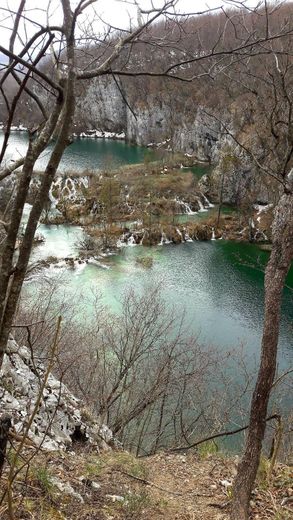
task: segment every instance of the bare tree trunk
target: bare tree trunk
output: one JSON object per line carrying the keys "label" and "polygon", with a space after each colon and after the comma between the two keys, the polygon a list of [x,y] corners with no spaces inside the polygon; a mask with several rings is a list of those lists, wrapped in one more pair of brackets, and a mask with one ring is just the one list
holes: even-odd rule
{"label": "bare tree trunk", "polygon": [[0,266],[0,335],[1,338],[1,329],[4,317],[7,300],[9,293],[9,286],[14,269],[13,262],[14,253],[24,207],[27,197],[29,191],[32,174],[35,163],[40,154],[46,147],[52,135],[54,129],[57,123],[62,105],[62,99],[56,105],[48,121],[35,142],[30,141],[27,153],[25,159],[13,206],[11,217],[2,257],[2,263]]}
{"label": "bare tree trunk", "polygon": [[[29,260],[37,225],[48,196],[49,191],[64,151],[69,142],[69,135],[73,118],[75,106],[74,101],[75,83],[74,60],[74,22],[69,0],[62,0],[64,19],[66,29],[67,53],[67,62],[68,70],[66,79],[61,79],[60,83],[65,91],[65,98],[61,113],[58,109],[58,105],[62,106],[64,94],[60,94],[57,103],[57,112],[52,114],[53,131],[58,123],[58,117],[60,113],[58,136],[48,164],[44,172],[40,188],[31,210],[16,264],[11,272],[8,264],[3,271],[2,265],[4,294],[0,318],[0,367],[1,367],[17,305]],[[38,148],[36,157],[31,157],[31,167],[25,180],[24,193],[17,196],[21,197],[21,206],[15,204],[16,214],[11,240],[6,243],[9,248],[9,262],[12,266],[12,261],[16,237],[15,233],[18,229],[28,189],[34,163],[40,152]],[[1,277],[0,279],[0,290],[1,288]],[[12,283],[9,285],[10,277]]]}
{"label": "bare tree trunk", "polygon": [[293,192],[283,194],[277,206],[272,229],[273,245],[270,259],[265,272],[265,309],[260,367],[251,405],[250,419],[245,451],[238,468],[238,472],[235,480],[231,514],[231,520],[247,520],[249,516],[249,502],[259,464],[266,423],[266,417],[270,394],[275,374],[282,295],[285,280],[293,258]]}
{"label": "bare tree trunk", "polygon": [[11,426],[11,421],[10,417],[6,416],[0,418],[0,478],[2,475],[3,467],[5,462],[6,454],[6,449],[8,440],[9,430]]}

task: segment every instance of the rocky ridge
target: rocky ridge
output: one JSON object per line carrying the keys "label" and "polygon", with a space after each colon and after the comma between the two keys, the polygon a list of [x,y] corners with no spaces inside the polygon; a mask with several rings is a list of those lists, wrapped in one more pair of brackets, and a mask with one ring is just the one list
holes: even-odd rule
{"label": "rocky ridge", "polygon": [[[107,426],[100,423],[97,418],[91,417],[83,408],[79,400],[70,392],[68,388],[51,373],[50,373],[42,395],[40,405],[35,415],[27,436],[34,445],[41,446],[43,450],[64,450],[70,448],[77,439],[82,441],[98,450],[114,444],[113,435]],[[46,369],[43,363],[32,355],[27,347],[18,345],[15,340],[10,338],[4,358],[0,373],[1,414],[11,416],[15,433],[22,435],[34,410]]]}

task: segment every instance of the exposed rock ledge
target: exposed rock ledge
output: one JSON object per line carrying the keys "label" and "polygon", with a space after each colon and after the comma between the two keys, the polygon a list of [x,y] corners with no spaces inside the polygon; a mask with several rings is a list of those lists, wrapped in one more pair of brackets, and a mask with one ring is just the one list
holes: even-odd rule
{"label": "exposed rock ledge", "polygon": [[[82,411],[79,400],[73,395],[63,383],[50,374],[42,396],[40,407],[36,414],[28,435],[31,441],[37,446],[41,445],[43,450],[60,450],[68,448],[79,437],[99,450],[113,444],[114,440],[112,433],[109,428]],[[0,373],[1,415],[6,414],[12,417],[13,424],[16,432],[21,433],[27,424],[35,405],[46,369],[42,363],[32,359],[29,349],[23,346],[21,347],[11,338]]]}

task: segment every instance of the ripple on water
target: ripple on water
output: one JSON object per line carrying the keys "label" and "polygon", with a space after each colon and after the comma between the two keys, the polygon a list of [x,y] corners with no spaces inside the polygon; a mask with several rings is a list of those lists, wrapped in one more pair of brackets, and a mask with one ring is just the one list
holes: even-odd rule
{"label": "ripple on water", "polygon": [[[81,265],[76,272],[68,270],[63,274],[63,282],[68,294],[79,293],[87,297],[89,301],[87,309],[90,317],[91,311],[90,299],[93,291],[100,291],[104,296],[104,300],[113,310],[118,310],[125,290],[131,286],[141,293],[146,290],[149,284],[154,285],[161,284],[161,291],[170,306],[172,305],[177,313],[185,311],[192,333],[200,336],[201,341],[216,345],[222,349],[238,348],[241,343],[247,352],[254,353],[259,351],[262,329],[263,305],[263,265],[267,255],[254,246],[221,241],[196,242],[174,246],[123,248],[119,255],[101,259]],[[46,242],[35,249],[41,258],[47,253],[62,256],[76,253],[76,241],[83,232],[82,228],[73,228],[69,226],[45,226],[40,230],[46,237]],[[280,360],[284,359],[284,365],[288,364],[288,359],[292,354],[292,292],[285,290],[280,338]],[[153,256],[153,267],[149,269],[142,268],[135,259],[146,254]]]}

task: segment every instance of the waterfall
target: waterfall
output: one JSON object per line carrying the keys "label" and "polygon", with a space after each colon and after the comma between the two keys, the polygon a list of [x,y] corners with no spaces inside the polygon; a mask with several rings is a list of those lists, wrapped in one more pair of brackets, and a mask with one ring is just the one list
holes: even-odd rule
{"label": "waterfall", "polygon": [[52,189],[54,189],[55,185],[56,184],[52,184],[50,188],[48,196],[49,196],[49,199],[51,203],[51,208],[55,208],[58,201],[58,198],[56,198],[53,196]]}
{"label": "waterfall", "polygon": [[130,246],[135,246],[137,245],[135,239],[133,235],[132,235],[128,238],[127,243],[127,245]]}
{"label": "waterfall", "polygon": [[77,193],[74,180],[68,177],[66,180],[65,185],[62,191],[65,189],[67,189],[69,194],[68,197],[70,200],[74,201],[77,197]]}
{"label": "waterfall", "polygon": [[82,184],[85,189],[88,189],[89,187],[89,177],[85,176],[81,177],[80,178],[80,184]]}
{"label": "waterfall", "polygon": [[161,240],[158,245],[161,246],[165,244],[170,244],[171,242],[167,237],[165,233],[165,232],[162,231],[161,236]]}
{"label": "waterfall", "polygon": [[125,234],[122,234],[118,240],[116,244],[117,248],[121,248],[126,246],[127,244],[125,240]]}
{"label": "waterfall", "polygon": [[193,242],[193,241],[188,233],[184,227],[184,240],[187,242]]}
{"label": "waterfall", "polygon": [[178,227],[177,229],[176,227],[176,231],[181,238],[181,242],[184,242],[182,233],[181,232]]}
{"label": "waterfall", "polygon": [[215,233],[215,231],[213,227],[212,230],[212,236],[211,240],[216,240]]}
{"label": "waterfall", "polygon": [[136,246],[137,244],[133,234],[130,234],[130,237],[128,233],[126,234],[122,234],[115,245],[119,248],[129,246]]}
{"label": "waterfall", "polygon": [[207,210],[204,206],[200,198],[201,197],[197,197],[197,199],[199,206],[200,207],[199,212],[206,212]]}
{"label": "waterfall", "polygon": [[214,204],[211,203],[206,196],[202,193],[201,194],[201,195],[205,202],[208,207],[210,208],[214,207]]}
{"label": "waterfall", "polygon": [[175,203],[179,205],[182,210],[183,207],[183,213],[191,215],[193,215],[197,213],[193,211],[192,212],[191,208],[188,203],[185,202],[177,198],[175,198]]}
{"label": "waterfall", "polygon": [[[204,212],[208,211],[208,207],[209,208],[215,207],[214,206],[203,193],[199,193],[201,194],[195,197],[198,203],[199,207],[199,212]],[[176,197],[174,200],[177,205],[179,205],[180,209],[183,213],[184,214],[193,215],[197,214],[197,211],[193,211],[188,203]]]}

